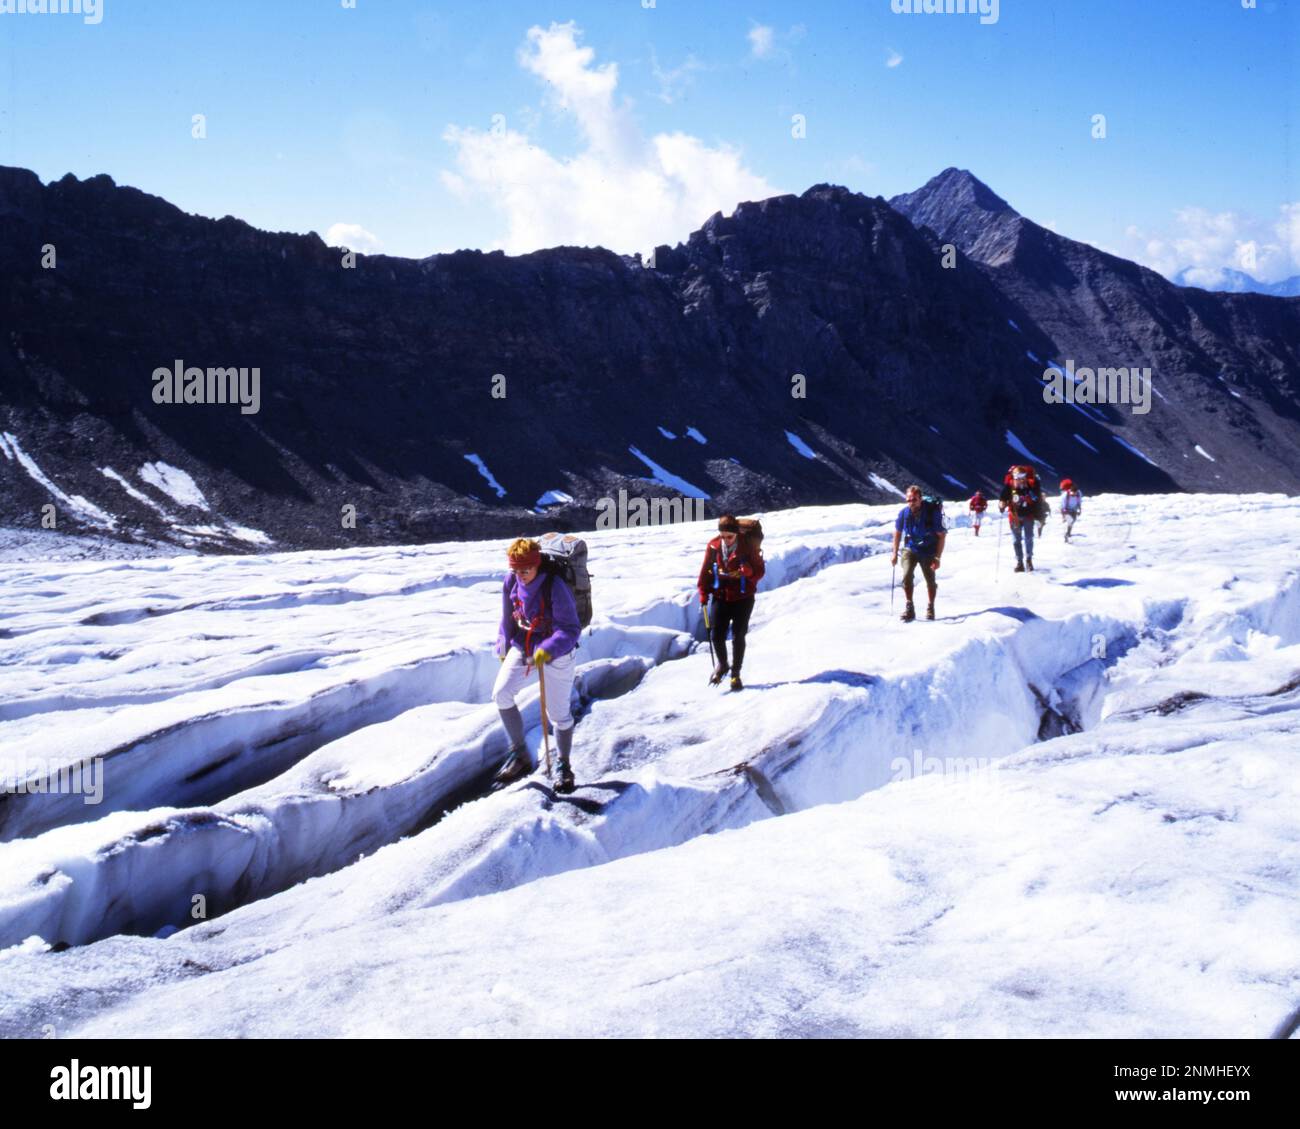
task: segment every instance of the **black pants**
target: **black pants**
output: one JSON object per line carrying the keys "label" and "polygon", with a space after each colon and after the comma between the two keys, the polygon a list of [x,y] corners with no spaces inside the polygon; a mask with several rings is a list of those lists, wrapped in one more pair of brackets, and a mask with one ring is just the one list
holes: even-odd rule
{"label": "black pants", "polygon": [[755,599],[751,596],[743,601],[729,602],[716,598],[712,600],[711,621],[711,632],[717,661],[725,667],[727,663],[727,652],[726,639],[729,625],[732,629],[734,658],[730,666],[732,674],[739,674],[743,663],[746,646],[746,634]]}

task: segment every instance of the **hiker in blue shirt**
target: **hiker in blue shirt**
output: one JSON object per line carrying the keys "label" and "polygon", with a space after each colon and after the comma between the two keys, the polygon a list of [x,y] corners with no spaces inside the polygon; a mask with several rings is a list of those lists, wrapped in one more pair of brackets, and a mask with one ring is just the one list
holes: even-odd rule
{"label": "hiker in blue shirt", "polygon": [[935,599],[937,591],[937,572],[946,539],[946,532],[940,503],[924,500],[919,485],[910,485],[906,492],[906,506],[900,510],[896,520],[892,547],[891,566],[898,563],[900,539],[903,543],[903,587],[906,603],[901,619],[905,622],[915,621],[916,615],[913,600],[914,574],[919,563],[926,583],[929,598],[926,619],[935,620]]}

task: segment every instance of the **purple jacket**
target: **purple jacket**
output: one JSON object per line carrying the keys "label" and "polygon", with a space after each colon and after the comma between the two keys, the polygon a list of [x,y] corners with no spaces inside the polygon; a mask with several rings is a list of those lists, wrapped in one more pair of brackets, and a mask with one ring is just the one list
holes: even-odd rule
{"label": "purple jacket", "polygon": [[[548,608],[543,612],[542,601],[548,575],[539,572],[530,585],[524,585],[512,572],[503,582],[502,614],[496,647],[497,656],[506,654],[510,647],[518,647],[529,658],[537,647],[542,647],[554,658],[562,657],[574,650],[581,632],[581,627],[573,594],[567,584],[557,575],[552,581]],[[531,623],[540,615],[526,651],[527,627],[518,624],[516,617],[520,612],[525,621]],[[516,606],[516,599],[523,602],[521,608]]]}

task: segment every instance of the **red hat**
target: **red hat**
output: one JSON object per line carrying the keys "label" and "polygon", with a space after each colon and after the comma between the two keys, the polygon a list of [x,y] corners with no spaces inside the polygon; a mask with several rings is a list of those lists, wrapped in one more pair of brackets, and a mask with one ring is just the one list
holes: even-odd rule
{"label": "red hat", "polygon": [[508,561],[512,569],[526,569],[540,566],[541,558],[540,549],[535,548],[527,552],[514,554],[508,553]]}
{"label": "red hat", "polygon": [[1074,484],[1072,480],[1067,478],[1061,480],[1061,488],[1068,491],[1074,488]]}

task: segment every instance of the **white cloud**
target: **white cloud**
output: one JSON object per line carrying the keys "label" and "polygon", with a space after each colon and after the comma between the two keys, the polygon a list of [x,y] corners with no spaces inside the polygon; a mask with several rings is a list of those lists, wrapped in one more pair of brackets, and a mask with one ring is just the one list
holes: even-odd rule
{"label": "white cloud", "polygon": [[575,156],[559,157],[532,143],[526,135],[508,128],[494,132],[452,125],[442,135],[455,149],[455,170],[442,173],[444,185],[467,203],[485,200],[504,215],[507,232],[493,245],[513,254],[561,244],[600,245],[624,253],[679,241],[716,211],[730,212],[741,201],[777,195],[779,190],[745,167],[739,152],[726,144],[712,145],[685,133],[659,134],[647,140],[626,106],[615,101],[619,69],[613,62],[597,66],[593,49],[579,45],[580,30],[573,22],[530,28],[518,62],[544,83],[550,102],[576,123],[583,144]]}
{"label": "white cloud", "polygon": [[688,55],[684,62],[675,68],[665,69],[660,66],[658,58],[652,46],[650,51],[652,73],[661,86],[655,97],[669,105],[684,93],[686,88],[692,84],[696,72],[706,69],[704,65],[692,55]]}
{"label": "white cloud", "polygon": [[751,48],[751,54],[759,59],[771,57],[774,47],[774,30],[771,26],[763,25],[756,25],[749,30],[748,37]]}
{"label": "white cloud", "polygon": [[1214,213],[1200,207],[1186,207],[1175,211],[1173,231],[1148,233],[1131,224],[1126,230],[1125,235],[1135,247],[1137,260],[1170,278],[1186,268],[1189,279],[1205,285],[1217,281],[1226,269],[1242,271],[1264,282],[1277,281],[1300,272],[1300,206],[1299,202],[1281,205],[1279,219],[1273,223],[1230,211]]}
{"label": "white cloud", "polygon": [[1282,217],[1277,226],[1277,233],[1290,258],[1293,267],[1300,267],[1300,202],[1281,205]]}
{"label": "white cloud", "polygon": [[373,234],[357,224],[335,223],[328,230],[325,237],[326,245],[342,247],[361,253],[376,253],[382,249],[382,242]]}
{"label": "white cloud", "polygon": [[897,68],[904,60],[904,56],[895,50],[889,49],[887,53],[886,67],[891,68]]}
{"label": "white cloud", "polygon": [[756,59],[790,62],[792,55],[789,47],[800,42],[807,34],[806,25],[796,23],[780,34],[770,25],[754,24],[747,34],[751,56]]}

